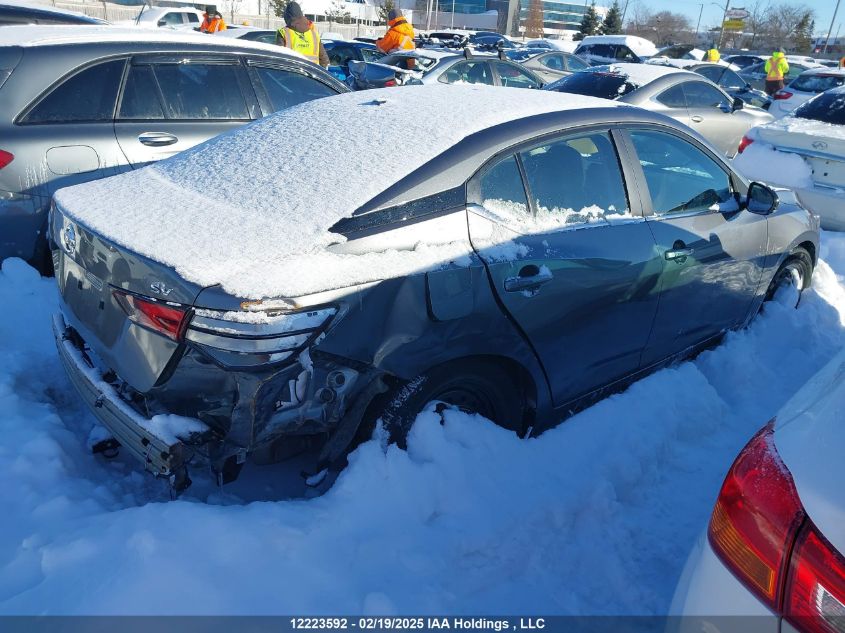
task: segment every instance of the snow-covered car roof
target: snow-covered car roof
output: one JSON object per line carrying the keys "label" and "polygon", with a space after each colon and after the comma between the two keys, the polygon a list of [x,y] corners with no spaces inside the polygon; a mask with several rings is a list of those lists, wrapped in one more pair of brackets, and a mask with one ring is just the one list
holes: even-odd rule
{"label": "snow-covered car roof", "polygon": [[694,73],[670,65],[656,64],[620,63],[615,63],[609,65],[595,66],[588,69],[584,72],[592,72],[611,73],[625,76],[628,83],[640,87],[648,84],[664,76],[681,73],[690,74]]}
{"label": "snow-covered car roof", "polygon": [[[325,251],[325,247],[344,238],[328,231],[336,224],[467,137],[493,127],[542,114],[576,110],[624,107],[601,99],[550,92],[505,89],[488,86],[436,85],[345,93],[294,106],[217,137],[166,160],[136,171],[59,190],[54,197],[62,212],[120,245],[174,268],[185,279],[203,286],[218,284],[235,296],[253,298],[293,295],[300,280],[291,277],[290,263]],[[393,153],[389,159],[373,161],[384,154],[384,142],[394,130],[402,130],[403,138],[413,139],[413,151]],[[320,130],[319,134],[299,135],[291,146],[291,130]],[[315,171],[314,165],[331,165],[329,172]],[[357,131],[350,134],[349,123],[354,122]]]}
{"label": "snow-covered car roof", "polygon": [[231,38],[218,38],[213,35],[204,34],[189,30],[157,29],[143,29],[116,26],[52,25],[13,25],[0,28],[0,46],[13,46],[30,47],[54,45],[66,45],[105,42],[138,42],[171,43],[177,42],[212,45],[224,47],[253,48],[258,51],[271,52],[305,59],[302,55],[291,49],[263,43]]}
{"label": "snow-covered car roof", "polygon": [[608,44],[625,45],[637,55],[640,56],[650,57],[656,55],[658,51],[656,46],[650,41],[641,37],[626,35],[600,35],[598,36],[588,36],[581,40],[580,44]]}

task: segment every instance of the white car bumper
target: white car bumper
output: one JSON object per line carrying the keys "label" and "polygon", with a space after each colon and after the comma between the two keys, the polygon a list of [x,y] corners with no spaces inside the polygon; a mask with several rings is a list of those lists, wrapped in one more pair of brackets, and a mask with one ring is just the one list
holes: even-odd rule
{"label": "white car bumper", "polygon": [[780,629],[780,617],[774,614],[747,589],[727,568],[715,554],[705,534],[700,537],[688,559],[676,590],[670,609],[670,615],[679,617],[671,617],[669,627],[673,632],[688,633],[706,631],[714,633],[778,633]]}
{"label": "white car bumper", "polygon": [[794,191],[801,205],[813,213],[819,215],[821,219],[821,227],[826,230],[839,231],[845,231],[845,187],[837,187],[817,185],[811,188],[799,188]]}

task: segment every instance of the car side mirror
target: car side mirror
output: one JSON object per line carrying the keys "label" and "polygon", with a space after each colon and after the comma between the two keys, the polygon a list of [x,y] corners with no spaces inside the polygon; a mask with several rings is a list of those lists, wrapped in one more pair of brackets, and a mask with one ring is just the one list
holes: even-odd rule
{"label": "car side mirror", "polygon": [[157,22],[157,26],[162,27],[166,25],[166,21],[162,19]]}
{"label": "car side mirror", "polygon": [[745,104],[744,100],[739,97],[735,97],[733,100],[733,105],[732,103],[733,109],[734,111],[741,110],[744,108]]}
{"label": "car side mirror", "polygon": [[745,207],[749,212],[762,215],[766,215],[770,214],[776,210],[779,203],[779,199],[775,191],[765,184],[755,181],[750,184],[746,198]]}

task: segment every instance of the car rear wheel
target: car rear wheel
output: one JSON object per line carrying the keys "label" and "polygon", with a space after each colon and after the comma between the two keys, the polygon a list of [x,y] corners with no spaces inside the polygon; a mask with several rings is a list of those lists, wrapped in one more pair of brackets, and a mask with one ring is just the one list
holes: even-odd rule
{"label": "car rear wheel", "polygon": [[517,377],[505,367],[494,362],[470,360],[441,365],[396,387],[388,394],[384,405],[376,410],[374,418],[380,417],[391,441],[405,449],[407,436],[418,415],[432,402],[441,402],[468,413],[477,413],[503,427],[518,433],[523,432],[523,419],[526,405],[524,391]]}
{"label": "car rear wheel", "polygon": [[809,253],[804,249],[799,247],[783,262],[773,278],[766,293],[765,301],[777,300],[795,307],[799,305],[802,292],[810,286],[813,269],[812,259]]}

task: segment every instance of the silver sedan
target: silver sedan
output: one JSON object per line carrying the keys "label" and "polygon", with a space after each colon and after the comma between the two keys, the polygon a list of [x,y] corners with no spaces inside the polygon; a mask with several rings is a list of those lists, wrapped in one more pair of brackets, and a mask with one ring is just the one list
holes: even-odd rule
{"label": "silver sedan", "polygon": [[621,101],[666,115],[688,125],[729,157],[735,156],[740,141],[747,131],[753,127],[773,120],[772,116],[762,109],[745,105],[742,100],[732,98],[715,84],[699,74],[675,68],[646,64],[619,64],[593,67],[586,71],[572,74],[544,87],[544,89],[599,97]]}
{"label": "silver sedan", "polygon": [[574,54],[558,51],[550,51],[530,57],[521,63],[525,67],[529,69],[542,78],[545,82],[551,82],[576,72],[588,69],[591,65],[586,61]]}

